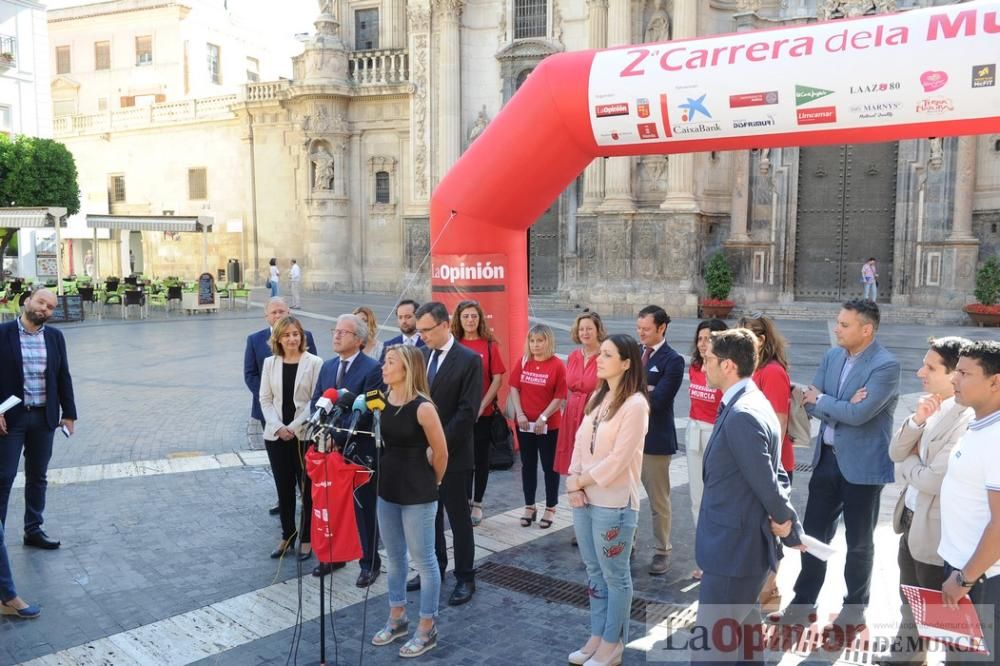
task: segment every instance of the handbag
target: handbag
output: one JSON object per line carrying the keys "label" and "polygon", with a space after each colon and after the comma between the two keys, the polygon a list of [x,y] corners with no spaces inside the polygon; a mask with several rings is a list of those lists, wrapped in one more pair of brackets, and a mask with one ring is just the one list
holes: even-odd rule
{"label": "handbag", "polygon": [[803,445],[808,446],[811,436],[811,431],[810,416],[806,411],[802,403],[803,387],[796,384],[792,384],[791,396],[787,428],[788,435],[796,445]]}
{"label": "handbag", "polygon": [[[511,421],[516,421],[516,409],[509,393],[504,405],[502,413],[505,418]],[[528,359],[527,353],[522,359],[522,370],[526,364]]]}
{"label": "handbag", "polygon": [[[489,466],[491,470],[508,470],[514,465],[513,434],[504,415],[500,410],[498,403],[494,398],[493,405],[493,413],[489,416],[490,436],[490,445]],[[491,360],[492,356],[490,342],[487,342],[487,356],[489,377],[493,377]]]}

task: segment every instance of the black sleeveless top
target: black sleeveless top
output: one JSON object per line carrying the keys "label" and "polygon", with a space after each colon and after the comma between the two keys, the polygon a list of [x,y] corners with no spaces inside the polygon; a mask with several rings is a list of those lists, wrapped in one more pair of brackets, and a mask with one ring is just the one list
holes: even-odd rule
{"label": "black sleeveless top", "polygon": [[298,363],[283,363],[282,382],[282,421],[285,426],[293,421],[295,417],[296,407],[294,403],[294,388],[298,367]]}
{"label": "black sleeveless top", "polygon": [[399,407],[387,403],[381,417],[381,432],[384,442],[384,449],[380,464],[380,477],[378,481],[378,494],[384,500],[402,505],[412,505],[433,502],[439,498],[435,472],[427,458],[428,442],[424,431],[417,418],[417,408],[428,400],[419,396]]}

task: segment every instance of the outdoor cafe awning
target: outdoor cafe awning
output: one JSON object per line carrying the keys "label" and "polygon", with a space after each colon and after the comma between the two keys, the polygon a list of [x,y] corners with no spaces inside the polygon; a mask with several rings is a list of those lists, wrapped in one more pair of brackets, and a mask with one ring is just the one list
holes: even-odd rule
{"label": "outdoor cafe awning", "polygon": [[134,216],[87,214],[86,226],[93,229],[114,229],[134,231],[191,232],[201,232],[212,231],[213,218],[209,216]]}
{"label": "outdoor cafe awning", "polygon": [[36,207],[32,208],[22,207],[14,207],[10,208],[0,208],[0,228],[51,228],[56,226],[56,221],[61,222],[60,226],[65,227],[66,223],[65,218],[68,210],[64,207]]}

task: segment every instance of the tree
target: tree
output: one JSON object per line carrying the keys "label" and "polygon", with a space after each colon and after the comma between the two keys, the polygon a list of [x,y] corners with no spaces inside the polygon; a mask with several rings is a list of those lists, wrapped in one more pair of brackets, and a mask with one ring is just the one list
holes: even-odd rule
{"label": "tree", "polygon": [[[24,136],[19,136],[12,141],[4,135],[0,135],[0,207],[25,206],[58,206],[67,208],[69,214],[76,214],[80,208],[80,197],[75,160],[65,145],[50,139]],[[2,228],[0,232],[0,259],[4,254],[18,229]]]}

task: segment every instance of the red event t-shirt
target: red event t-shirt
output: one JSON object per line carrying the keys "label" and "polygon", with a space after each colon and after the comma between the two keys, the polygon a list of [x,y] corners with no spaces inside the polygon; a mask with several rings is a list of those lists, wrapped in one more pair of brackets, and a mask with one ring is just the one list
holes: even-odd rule
{"label": "red event t-shirt", "polygon": [[[484,397],[492,382],[492,375],[505,373],[506,369],[499,351],[499,345],[495,342],[488,342],[480,337],[474,340],[461,338],[460,343],[479,354],[482,360],[483,390]],[[492,415],[494,408],[490,404],[483,412],[483,416]],[[490,357],[487,359],[488,348]]]}
{"label": "red event t-shirt", "polygon": [[722,395],[721,391],[710,388],[707,384],[706,374],[700,365],[692,364],[689,369],[689,389],[690,407],[689,418],[711,424],[715,423]]}
{"label": "red event t-shirt", "polygon": [[[510,387],[518,389],[522,408],[529,422],[535,422],[539,416],[554,399],[565,399],[567,395],[566,370],[563,361],[555,356],[540,362],[530,358],[522,369],[523,358],[517,362],[511,374],[509,383]],[[561,421],[561,412],[557,410],[548,417],[547,425],[549,432],[558,429]]]}
{"label": "red event t-shirt", "polygon": [[[772,360],[762,367],[758,368],[752,376],[752,380],[764,394],[777,414],[788,415],[790,410],[791,390],[790,379],[785,369],[776,361]],[[781,460],[782,466],[786,471],[794,469],[795,461],[792,439],[788,436],[786,427],[786,433],[781,443]]]}

